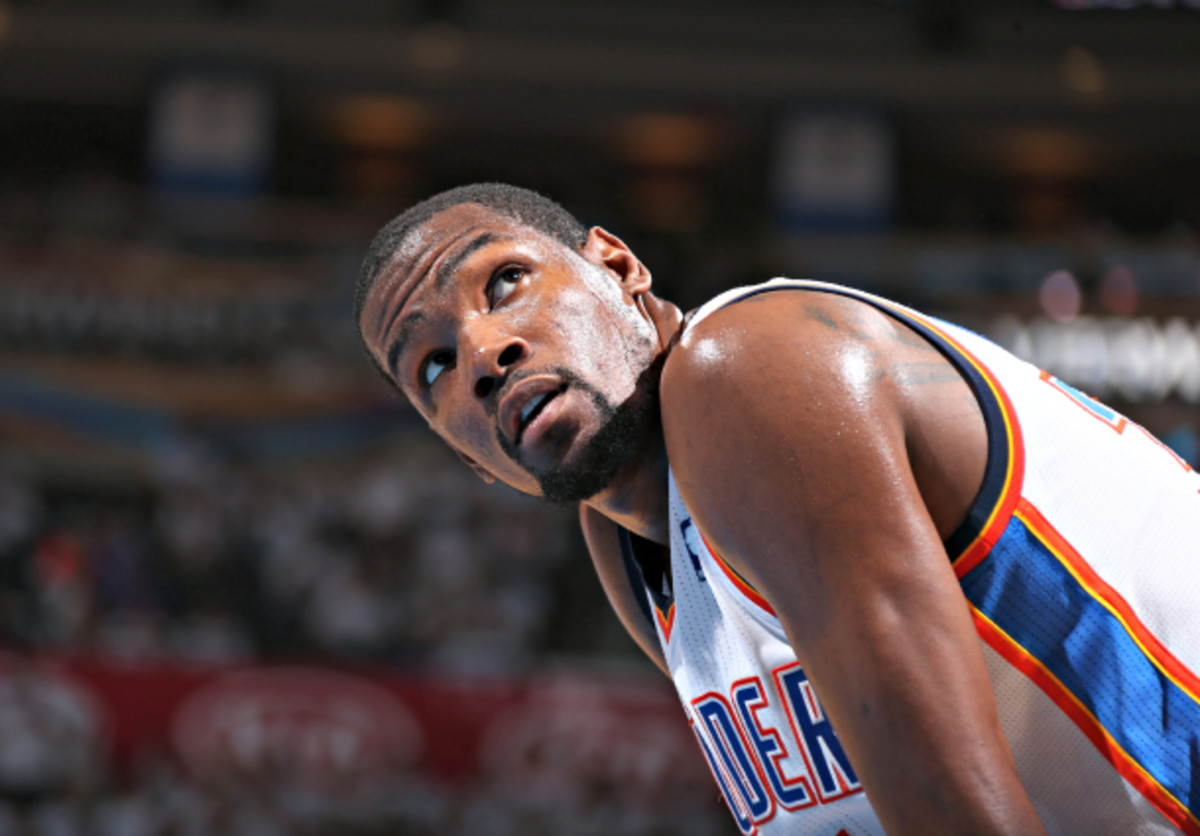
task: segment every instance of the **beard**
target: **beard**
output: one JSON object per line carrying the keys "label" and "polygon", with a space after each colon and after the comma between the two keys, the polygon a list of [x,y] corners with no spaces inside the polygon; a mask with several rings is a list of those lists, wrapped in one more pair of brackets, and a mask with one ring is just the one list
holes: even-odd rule
{"label": "beard", "polygon": [[[545,500],[557,504],[576,504],[592,497],[609,486],[615,477],[637,453],[649,419],[656,407],[656,401],[650,388],[645,385],[652,376],[649,369],[643,374],[631,396],[617,405],[569,369],[558,367],[551,370],[570,386],[583,392],[591,398],[599,416],[600,428],[569,461],[562,461],[546,472],[534,474]],[[519,452],[499,433],[500,446],[514,460],[520,462]]]}

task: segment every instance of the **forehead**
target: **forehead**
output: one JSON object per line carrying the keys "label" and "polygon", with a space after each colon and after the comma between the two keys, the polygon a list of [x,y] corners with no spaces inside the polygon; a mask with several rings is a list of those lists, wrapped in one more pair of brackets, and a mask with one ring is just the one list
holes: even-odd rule
{"label": "forehead", "polygon": [[381,362],[385,362],[384,346],[397,326],[414,306],[409,303],[441,290],[450,283],[458,267],[480,246],[501,240],[540,247],[550,246],[566,249],[561,243],[526,225],[479,204],[467,203],[451,207],[436,214],[410,231],[387,264],[383,267],[367,295],[359,325],[369,348]]}
{"label": "forehead", "polygon": [[420,284],[435,262],[444,255],[453,253],[457,245],[464,245],[481,234],[490,233],[496,237],[536,240],[545,239],[540,233],[529,227],[479,204],[466,203],[443,210],[409,231],[389,261],[381,270],[368,297],[381,297],[406,296]]}

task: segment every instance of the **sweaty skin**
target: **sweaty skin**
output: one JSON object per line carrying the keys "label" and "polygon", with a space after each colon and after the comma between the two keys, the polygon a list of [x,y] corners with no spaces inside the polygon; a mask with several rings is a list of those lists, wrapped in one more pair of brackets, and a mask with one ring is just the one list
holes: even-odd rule
{"label": "sweaty skin", "polygon": [[[359,325],[369,350],[435,430],[485,479],[497,478],[536,496],[546,470],[574,461],[599,430],[602,416],[589,390],[616,404],[657,397],[626,460],[605,487],[580,505],[581,524],[604,589],[635,642],[665,671],[660,649],[623,576],[616,525],[667,545],[667,460],[683,497],[708,540],[769,600],[828,712],[881,821],[889,833],[1044,834],[1020,781],[999,721],[979,641],[942,541],[959,525],[979,488],[988,455],[983,420],[967,385],[940,354],[909,329],[858,301],[798,290],[765,293],[719,310],[684,332],[679,310],[651,294],[650,273],[617,238],[596,227],[579,253],[477,205],[467,203],[434,215],[396,256],[368,296]],[[513,416],[549,390],[557,393],[522,433]]]}

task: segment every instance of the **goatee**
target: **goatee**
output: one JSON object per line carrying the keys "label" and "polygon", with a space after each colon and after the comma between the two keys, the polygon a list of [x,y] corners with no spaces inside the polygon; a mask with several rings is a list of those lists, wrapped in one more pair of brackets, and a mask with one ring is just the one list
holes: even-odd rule
{"label": "goatee", "polygon": [[[592,497],[609,486],[616,476],[637,453],[650,416],[657,405],[652,386],[646,386],[653,374],[649,368],[642,376],[632,395],[617,405],[569,369],[559,367],[550,369],[571,387],[590,395],[599,415],[600,427],[570,461],[563,462],[543,474],[535,474],[544,498],[554,504],[576,504]],[[510,457],[520,462],[518,453],[500,433],[500,443]]]}

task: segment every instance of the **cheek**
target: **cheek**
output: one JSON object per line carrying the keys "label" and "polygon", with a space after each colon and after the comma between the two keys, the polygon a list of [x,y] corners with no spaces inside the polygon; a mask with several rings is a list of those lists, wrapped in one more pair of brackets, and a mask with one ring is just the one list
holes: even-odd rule
{"label": "cheek", "polygon": [[437,434],[453,448],[474,458],[479,459],[492,437],[489,427],[482,425],[479,421],[471,419],[464,410],[450,412],[451,419],[440,423],[440,425],[431,424]]}
{"label": "cheek", "polygon": [[526,476],[498,447],[495,424],[485,417],[482,410],[474,410],[471,415],[461,415],[457,419],[438,425],[430,425],[437,435],[454,450],[471,458],[498,478],[519,489],[528,490],[514,482]]}
{"label": "cheek", "polygon": [[[582,291],[565,292],[557,297],[552,314],[544,318],[554,340],[561,348],[563,363],[590,378],[610,395],[628,395],[636,376],[631,368],[632,357],[629,347],[632,338],[631,325],[618,310],[613,309],[613,302]],[[613,391],[614,387],[623,391]]]}

